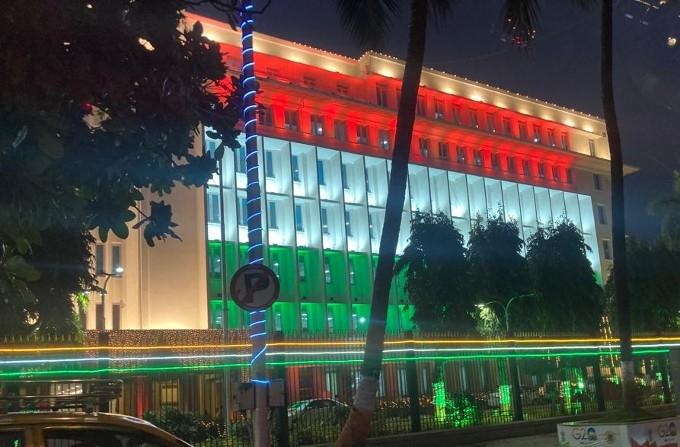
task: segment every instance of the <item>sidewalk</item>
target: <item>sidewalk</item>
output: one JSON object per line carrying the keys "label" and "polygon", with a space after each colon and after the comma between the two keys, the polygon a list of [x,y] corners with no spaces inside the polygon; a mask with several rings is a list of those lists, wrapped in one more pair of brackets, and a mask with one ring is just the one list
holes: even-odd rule
{"label": "sidewalk", "polygon": [[466,447],[558,447],[557,433],[550,433],[552,434],[547,434],[524,437],[520,437],[491,441],[483,443],[471,444]]}

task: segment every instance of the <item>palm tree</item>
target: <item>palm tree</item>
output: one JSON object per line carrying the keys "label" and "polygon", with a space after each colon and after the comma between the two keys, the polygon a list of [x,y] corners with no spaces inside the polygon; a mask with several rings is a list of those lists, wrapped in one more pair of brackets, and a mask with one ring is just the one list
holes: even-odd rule
{"label": "palm tree", "polygon": [[670,250],[676,251],[680,251],[680,171],[673,171],[673,189],[671,197],[653,201],[650,206],[650,211],[655,214],[662,215],[662,235],[664,242]]}
{"label": "palm tree", "polygon": [[[600,78],[602,93],[602,103],[610,153],[610,171],[612,187],[611,195],[612,201],[612,242],[614,259],[613,282],[615,291],[614,298],[616,303],[621,355],[621,365],[623,400],[623,409],[628,412],[634,412],[638,407],[635,395],[635,391],[631,336],[629,287],[627,273],[625,236],[623,171],[622,148],[616,113],[613,83],[613,0],[601,0],[601,65]],[[513,42],[526,44],[533,36],[539,11],[539,0],[515,0],[506,3],[506,29],[513,38]],[[597,0],[572,0],[572,3],[587,9],[593,6]]]}
{"label": "palm tree", "polygon": [[625,216],[622,149],[615,107],[613,80],[613,0],[602,0],[601,23],[601,81],[603,109],[610,151],[610,163],[612,190],[612,241],[614,261],[613,274],[614,294],[617,310],[619,337],[620,341],[623,409],[628,412],[634,412],[638,407],[635,390],[631,337],[630,307],[625,238]]}
{"label": "palm tree", "polygon": [[[408,46],[398,110],[395,141],[383,229],[379,247],[379,256],[376,268],[369,323],[360,380],[351,412],[337,441],[337,446],[353,446],[364,445],[369,434],[370,424],[374,410],[382,362],[389,294],[393,273],[408,172],[408,165],[418,92],[425,50],[428,15],[443,16],[448,10],[449,0],[411,0]],[[363,43],[375,43],[389,31],[392,18],[401,2],[397,0],[337,0],[337,8],[343,22]]]}

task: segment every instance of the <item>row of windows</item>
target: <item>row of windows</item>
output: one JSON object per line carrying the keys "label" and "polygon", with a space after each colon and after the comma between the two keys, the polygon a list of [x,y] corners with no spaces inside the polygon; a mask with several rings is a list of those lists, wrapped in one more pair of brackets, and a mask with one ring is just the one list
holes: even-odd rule
{"label": "row of windows", "polygon": [[[521,160],[515,157],[506,157],[506,162],[501,166],[501,155],[493,152],[490,157],[490,167],[497,171],[505,170],[509,173],[527,176],[532,176],[530,160],[525,159]],[[299,131],[299,115],[297,111],[291,110],[284,110],[284,127],[289,130]],[[342,120],[333,120],[333,138],[341,142],[347,142],[347,122]],[[312,114],[310,118],[311,131],[314,136],[325,136],[326,132],[323,116]],[[557,166],[553,166],[550,172],[552,181],[572,184],[572,175],[571,170],[567,169],[564,178],[560,175],[560,170]],[[357,125],[355,142],[361,144],[370,144],[369,137],[369,128],[365,125]],[[427,138],[418,138],[418,148],[420,155],[424,158],[431,158],[431,140]],[[390,141],[390,131],[381,128],[378,132],[378,146],[384,150],[389,150],[391,146]],[[449,143],[440,141],[437,145],[437,155],[440,160],[450,160]],[[468,164],[466,146],[456,145],[456,162],[460,164]],[[478,167],[484,167],[483,151],[475,148],[472,152],[472,165]],[[261,124],[273,125],[271,109],[265,106],[260,116]],[[546,179],[548,175],[545,163],[539,163],[536,172],[536,176],[541,179]],[[243,150],[239,158],[238,172],[245,172],[245,153]],[[294,178],[299,171],[296,167],[298,162],[294,160],[293,172]],[[266,165],[271,167],[271,154],[267,153]]]}
{"label": "row of windows", "polygon": [[[552,127],[545,127],[539,124],[530,124],[526,121],[514,119],[508,116],[502,116],[500,112],[488,112],[484,113],[472,107],[465,107],[459,103],[448,102],[441,98],[431,98],[427,95],[418,95],[416,110],[416,115],[454,123],[458,125],[487,131],[491,133],[497,133],[509,137],[564,150],[570,150],[569,132],[559,131]],[[394,102],[390,97],[390,88],[384,84],[376,84],[376,104],[382,107],[388,107],[396,109],[402,93],[399,88],[395,89]],[[335,89],[335,93],[345,97],[350,97],[350,88],[346,83],[338,82]],[[310,76],[303,76],[303,85],[308,88],[317,88],[316,79]],[[589,152],[590,156],[596,156],[596,147],[593,139],[588,139]],[[279,79],[280,74],[279,70],[269,68],[266,73],[268,77]],[[290,117],[290,126],[296,127],[296,117]],[[262,120],[271,125],[271,115],[268,120]]]}
{"label": "row of windows", "polygon": [[[417,115],[455,123],[457,125],[465,125],[472,128],[485,130],[492,133],[499,133],[506,136],[552,147],[558,147],[564,150],[569,150],[569,137],[567,132],[559,132],[559,141],[555,128],[546,128],[544,133],[543,125],[533,124],[530,129],[527,121],[517,121],[517,130],[515,131],[512,118],[505,116],[500,117],[496,112],[488,112],[484,114],[476,109],[472,108],[465,108],[461,105],[454,103],[447,109],[446,102],[439,98],[434,98],[431,106],[426,95],[418,95],[416,110]],[[376,84],[376,104],[383,107],[389,107],[388,94],[388,86],[380,84]],[[400,98],[400,90],[397,88],[395,106]]]}

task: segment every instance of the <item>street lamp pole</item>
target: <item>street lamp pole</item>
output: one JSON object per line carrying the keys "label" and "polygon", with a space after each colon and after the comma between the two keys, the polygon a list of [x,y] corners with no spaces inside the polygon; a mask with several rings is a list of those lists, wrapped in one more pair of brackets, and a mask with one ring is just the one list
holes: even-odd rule
{"label": "street lamp pole", "polygon": [[109,281],[111,277],[115,277],[119,276],[123,273],[124,269],[119,266],[114,269],[114,273],[102,272],[101,274],[106,277],[102,287],[100,288],[100,292],[102,307],[102,330],[106,330],[105,321],[105,297],[107,293],[107,286]]}
{"label": "street lamp pole", "polygon": [[[523,420],[523,413],[518,368],[516,360],[514,356],[508,357],[508,368],[510,372],[511,389],[512,394],[511,399],[513,410],[513,420],[518,421]],[[477,306],[481,308],[485,307],[491,304],[496,304],[503,309],[505,322],[505,333],[508,338],[512,336],[512,333],[510,325],[510,306],[517,299],[530,297],[534,294],[525,294],[512,297],[508,302],[504,304],[498,301],[491,301]]]}

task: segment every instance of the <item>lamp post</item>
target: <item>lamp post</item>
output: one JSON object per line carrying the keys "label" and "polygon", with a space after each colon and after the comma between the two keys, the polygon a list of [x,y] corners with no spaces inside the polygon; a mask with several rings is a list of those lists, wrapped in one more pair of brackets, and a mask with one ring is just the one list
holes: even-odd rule
{"label": "lamp post", "polygon": [[512,332],[510,328],[509,311],[511,305],[516,299],[526,298],[534,296],[533,294],[526,294],[513,297],[505,304],[499,301],[491,301],[484,303],[480,304],[476,304],[476,307],[482,309],[492,304],[496,304],[503,309],[504,315],[506,334],[508,337],[512,335]]}
{"label": "lamp post", "polygon": [[[513,420],[518,421],[523,420],[523,413],[519,377],[517,363],[515,357],[513,356],[508,358],[508,368],[510,372],[511,388],[511,399],[513,415]],[[512,333],[510,325],[510,306],[515,300],[535,296],[532,294],[526,294],[513,297],[504,304],[499,301],[490,301],[486,303],[475,305],[479,308],[482,309],[492,304],[498,305],[504,311],[505,329],[506,337],[511,337]]]}
{"label": "lamp post", "polygon": [[114,273],[103,272],[100,274],[106,277],[103,285],[100,289],[101,302],[102,306],[102,330],[106,330],[105,323],[105,295],[107,294],[107,290],[108,281],[113,277],[119,277],[125,271],[120,265],[114,269]]}

